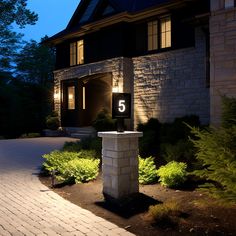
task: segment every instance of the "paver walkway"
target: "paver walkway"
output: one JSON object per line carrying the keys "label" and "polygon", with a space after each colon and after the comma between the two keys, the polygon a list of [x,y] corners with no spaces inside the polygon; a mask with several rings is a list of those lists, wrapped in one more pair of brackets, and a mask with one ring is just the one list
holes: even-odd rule
{"label": "paver walkway", "polygon": [[34,139],[0,140],[0,236],[19,236],[23,235],[30,236],[34,235],[43,236],[49,236],[60,235],[64,236],[83,235],[100,235],[102,236],[107,235],[111,236],[120,235],[124,236],[133,235],[125,230],[95,215],[90,212],[75,205],[67,201],[43,185],[42,185],[37,176],[38,168],[43,161],[41,155],[62,147],[63,143],[69,140],[68,138],[38,138]]}

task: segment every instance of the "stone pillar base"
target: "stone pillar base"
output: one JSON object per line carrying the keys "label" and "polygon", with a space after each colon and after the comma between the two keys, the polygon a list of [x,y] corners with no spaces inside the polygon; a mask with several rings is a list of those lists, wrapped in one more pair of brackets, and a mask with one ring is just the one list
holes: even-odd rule
{"label": "stone pillar base", "polygon": [[103,185],[103,192],[105,197],[107,198],[111,197],[111,199],[119,199],[128,195],[139,192],[138,171],[138,138],[142,137],[142,133],[138,132],[126,131],[121,133],[114,131],[110,132],[99,132],[98,136],[103,138],[102,147],[102,163]]}

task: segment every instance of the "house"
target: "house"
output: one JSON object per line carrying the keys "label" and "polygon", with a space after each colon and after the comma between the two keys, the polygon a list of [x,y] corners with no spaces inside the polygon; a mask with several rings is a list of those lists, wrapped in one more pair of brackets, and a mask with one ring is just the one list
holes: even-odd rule
{"label": "house", "polygon": [[132,130],[138,123],[147,121],[151,117],[157,118],[162,122],[171,122],[174,118],[194,114],[199,116],[202,123],[207,124],[211,122],[217,125],[220,116],[219,91],[225,94],[235,95],[236,85],[236,60],[235,56],[236,46],[236,12],[233,0],[106,0],[81,0],[66,29],[51,37],[47,42],[56,47],[56,68],[54,72],[55,84],[55,108],[61,116],[61,127],[79,127],[90,126],[100,110],[104,108],[111,111],[111,99],[112,91],[132,93],[132,119],[128,125]]}

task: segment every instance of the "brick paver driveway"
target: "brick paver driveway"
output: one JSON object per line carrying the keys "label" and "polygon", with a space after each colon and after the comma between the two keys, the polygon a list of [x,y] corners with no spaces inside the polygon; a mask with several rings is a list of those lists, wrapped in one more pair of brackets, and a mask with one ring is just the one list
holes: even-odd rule
{"label": "brick paver driveway", "polygon": [[40,183],[37,176],[38,168],[42,162],[41,155],[62,146],[65,141],[70,140],[67,138],[35,138],[37,139],[0,140],[0,236],[10,235],[15,236],[25,235],[29,236],[33,235],[48,236],[60,235],[64,236],[71,235],[115,235],[132,235],[132,234],[101,218],[96,216],[90,212],[75,205],[65,200],[55,193]]}

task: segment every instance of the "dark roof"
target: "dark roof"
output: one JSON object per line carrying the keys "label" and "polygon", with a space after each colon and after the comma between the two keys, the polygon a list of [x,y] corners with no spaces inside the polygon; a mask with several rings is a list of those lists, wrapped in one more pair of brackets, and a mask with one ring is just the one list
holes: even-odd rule
{"label": "dark roof", "polygon": [[161,5],[159,4],[164,4],[172,1],[170,0],[109,0],[119,7],[121,11],[134,12],[135,12],[139,11],[144,10],[151,7]]}
{"label": "dark roof", "polygon": [[[181,2],[181,0],[175,1],[177,0],[104,0],[111,5],[115,10],[112,15],[114,15],[125,12],[132,14],[144,11],[153,8],[159,7],[166,4],[166,5],[170,3]],[[90,19],[86,22],[80,23],[80,19],[83,15],[84,11],[90,2],[92,0],[81,0],[69,23],[66,28],[62,31],[56,34],[47,40],[46,39],[45,43],[49,43],[61,38],[68,34],[74,33],[79,31],[81,28],[81,26],[88,24],[86,23],[91,23],[96,21],[96,19]],[[94,11],[96,11],[101,5],[104,1],[102,0],[98,0],[98,3]],[[186,1],[197,1],[195,0],[182,0],[183,2]],[[104,19],[105,19],[109,16],[105,16]]]}

